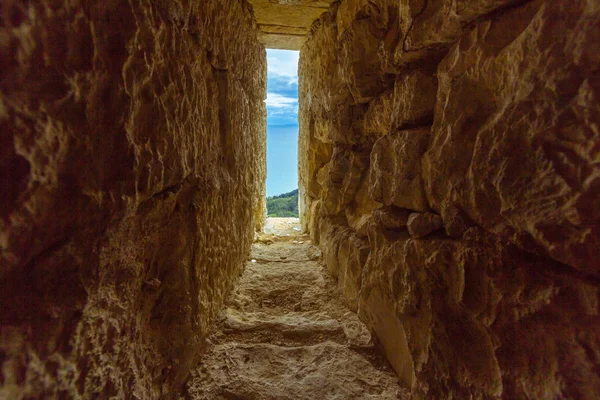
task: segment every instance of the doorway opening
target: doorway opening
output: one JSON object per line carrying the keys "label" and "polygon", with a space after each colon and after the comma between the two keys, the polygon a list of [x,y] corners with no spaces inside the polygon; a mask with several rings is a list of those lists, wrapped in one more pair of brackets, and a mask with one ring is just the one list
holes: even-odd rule
{"label": "doorway opening", "polygon": [[[267,175],[266,182],[267,204],[267,223],[265,229],[276,223],[289,224],[292,230],[299,225],[298,216],[298,77],[298,69],[299,51],[267,49],[267,69],[268,73],[266,105],[267,109]],[[291,218],[288,220],[273,221],[273,218]]]}

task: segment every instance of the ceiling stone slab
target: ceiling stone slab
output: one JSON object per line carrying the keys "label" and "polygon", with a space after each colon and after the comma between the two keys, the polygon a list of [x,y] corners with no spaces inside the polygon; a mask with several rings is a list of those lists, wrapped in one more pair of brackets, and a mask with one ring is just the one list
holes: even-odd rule
{"label": "ceiling stone slab", "polygon": [[319,18],[322,13],[328,10],[330,5],[335,0],[249,0],[253,7],[256,19],[261,31],[258,39],[268,48],[292,50],[300,50],[306,39],[311,26],[314,21]]}

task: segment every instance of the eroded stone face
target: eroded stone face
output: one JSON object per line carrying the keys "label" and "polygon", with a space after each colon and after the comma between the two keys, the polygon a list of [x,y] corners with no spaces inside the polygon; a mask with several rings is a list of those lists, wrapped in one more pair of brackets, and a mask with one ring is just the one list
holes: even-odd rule
{"label": "eroded stone face", "polygon": [[[600,59],[594,50],[600,42],[600,10],[592,0],[565,3],[549,1],[355,1],[342,1],[316,23],[300,57],[300,185],[308,188],[303,197],[303,222],[323,251],[323,261],[352,307],[374,331],[401,382],[412,389],[413,398],[593,398],[599,387],[595,349],[600,348],[598,262],[598,164],[598,73]],[[331,152],[315,151],[326,143]]]}
{"label": "eroded stone face", "polygon": [[414,238],[420,238],[425,236],[442,228],[443,224],[442,218],[438,215],[431,213],[412,213],[409,217],[407,223],[407,229],[410,235]]}
{"label": "eroded stone face", "polygon": [[426,188],[432,207],[443,212],[452,205],[463,210],[481,226],[530,250],[540,252],[586,273],[599,276],[600,243],[597,226],[598,220],[600,170],[595,161],[598,153],[600,110],[598,103],[600,84],[596,71],[600,57],[589,49],[599,41],[600,15],[590,2],[578,1],[567,5],[536,2],[481,24],[462,38],[440,65],[438,72],[440,85],[430,147],[423,161]]}
{"label": "eroded stone face", "polygon": [[430,133],[429,127],[420,129],[408,130],[388,134],[382,137],[375,143],[371,152],[370,159],[369,184],[370,194],[373,199],[388,206],[394,206],[419,211],[425,211],[429,209],[420,172],[421,156],[426,150],[429,143]]}
{"label": "eroded stone face", "polygon": [[400,65],[412,62],[443,53],[457,41],[468,28],[469,23],[514,6],[525,3],[525,0],[479,0],[475,1],[465,0],[399,0],[399,20],[401,36],[394,54],[394,61]]}
{"label": "eroded stone face", "polygon": [[186,379],[212,319],[245,262],[255,226],[261,226],[264,218],[266,53],[257,40],[257,30],[247,3],[225,0],[182,4],[174,1],[150,2],[71,2],[58,8],[54,2],[4,1],[0,37],[0,165],[2,201],[0,208],[0,347],[1,398],[87,398],[118,397],[157,398],[174,394]]}

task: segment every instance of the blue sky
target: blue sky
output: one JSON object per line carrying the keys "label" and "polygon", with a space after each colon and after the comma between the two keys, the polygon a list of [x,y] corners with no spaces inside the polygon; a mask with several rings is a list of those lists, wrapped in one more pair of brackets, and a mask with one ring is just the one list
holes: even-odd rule
{"label": "blue sky", "polygon": [[297,68],[299,55],[299,51],[273,50],[267,48],[268,78],[266,106],[267,104],[267,125],[297,125],[298,103],[298,83]]}
{"label": "blue sky", "polygon": [[292,191],[298,187],[297,167],[298,137],[298,85],[297,68],[299,52],[295,51],[275,50],[267,49],[268,76],[266,105],[267,109],[267,197]]}

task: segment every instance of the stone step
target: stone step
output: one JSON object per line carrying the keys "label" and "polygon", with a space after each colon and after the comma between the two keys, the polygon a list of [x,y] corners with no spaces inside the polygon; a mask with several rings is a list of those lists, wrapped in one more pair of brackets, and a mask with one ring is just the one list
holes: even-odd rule
{"label": "stone step", "polygon": [[289,262],[293,261],[300,262],[313,261],[317,259],[320,253],[319,249],[311,245],[308,240],[294,240],[298,243],[288,242],[276,242],[268,245],[259,243],[253,244],[250,258],[263,263],[268,262]]}
{"label": "stone step", "polygon": [[326,341],[332,341],[354,347],[367,349],[372,347],[371,334],[358,319],[348,319],[341,322],[323,313],[288,312],[281,315],[275,315],[263,312],[247,313],[228,308],[223,314],[219,326],[219,331],[214,340],[220,340],[262,343],[271,343],[283,346],[297,346],[301,344],[314,344]]}
{"label": "stone step", "polygon": [[268,266],[253,264],[249,264],[235,291],[229,301],[230,306],[247,311],[254,311],[272,309],[276,314],[277,310],[300,311],[316,310],[321,308],[323,303],[327,301],[332,295],[326,291],[326,281],[323,275],[322,269],[318,264],[295,263],[280,263]]}
{"label": "stone step", "polygon": [[322,399],[335,400],[360,399],[387,400],[408,399],[408,393],[398,385],[396,376],[389,369],[377,369],[362,356],[342,345],[331,341],[310,346],[286,347],[269,344],[226,343],[209,348],[200,365],[193,373],[188,389],[191,397],[198,400],[219,399],[308,400]]}
{"label": "stone step", "polygon": [[254,243],[251,257],[235,291],[231,294],[213,332],[208,338],[206,351],[188,383],[188,398],[197,399],[295,400],[310,399],[344,400],[349,399],[408,399],[407,393],[398,385],[396,376],[387,362],[373,343],[369,329],[342,302],[336,283],[316,260],[319,254],[309,243],[298,243],[304,240],[290,239],[286,242]]}

